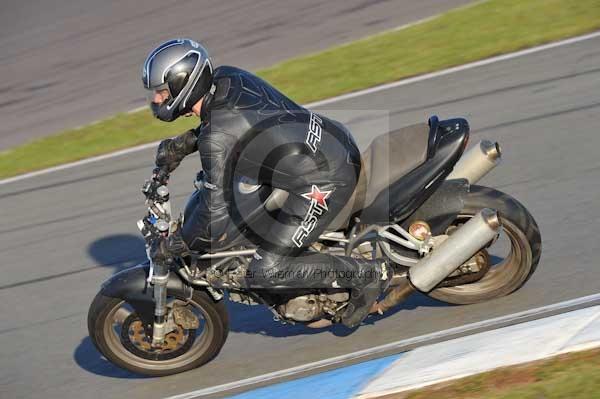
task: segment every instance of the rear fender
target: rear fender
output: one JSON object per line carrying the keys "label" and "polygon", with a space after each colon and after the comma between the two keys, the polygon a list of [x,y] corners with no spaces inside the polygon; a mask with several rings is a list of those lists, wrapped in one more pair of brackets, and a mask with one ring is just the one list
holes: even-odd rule
{"label": "rear fender", "polygon": [[406,230],[415,221],[419,220],[426,221],[430,226],[433,235],[437,235],[444,234],[446,230],[464,208],[465,199],[469,191],[469,182],[465,179],[445,180],[434,193],[411,215],[401,224]]}
{"label": "rear fender", "polygon": [[[105,296],[121,299],[125,301],[131,305],[146,327],[151,327],[153,323],[154,313],[154,307],[153,288],[151,284],[147,282],[150,266],[148,261],[117,273],[112,276],[102,284],[100,293]],[[170,272],[167,287],[167,295],[187,298],[191,298],[193,292],[193,288],[185,283],[177,274]]]}

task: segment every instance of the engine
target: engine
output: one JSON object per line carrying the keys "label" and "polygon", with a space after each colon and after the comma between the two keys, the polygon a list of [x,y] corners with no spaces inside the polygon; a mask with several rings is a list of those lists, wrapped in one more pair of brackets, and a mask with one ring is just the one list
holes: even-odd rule
{"label": "engine", "polygon": [[279,306],[279,311],[285,318],[303,322],[314,320],[320,318],[325,314],[334,315],[337,311],[349,298],[349,294],[345,292],[330,294],[313,294],[298,296]]}

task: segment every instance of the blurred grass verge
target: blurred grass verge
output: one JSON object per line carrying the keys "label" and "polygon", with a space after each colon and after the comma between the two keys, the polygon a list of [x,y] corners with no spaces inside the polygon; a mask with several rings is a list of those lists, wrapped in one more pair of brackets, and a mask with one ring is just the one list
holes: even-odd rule
{"label": "blurred grass verge", "polygon": [[570,353],[548,359],[530,363],[504,368],[414,391],[382,396],[377,399],[453,399],[458,398],[481,399],[583,399],[600,398],[600,348],[587,351]]}
{"label": "blurred grass verge", "polygon": [[[294,58],[258,72],[258,74],[298,102],[305,103],[416,75],[422,74],[577,35],[600,29],[600,0],[489,0],[447,12],[440,16],[406,28],[386,32],[315,54]],[[0,153],[0,178],[12,176],[90,157],[175,135],[198,124],[197,118],[182,118],[172,123],[162,123],[152,118],[148,110],[138,112],[123,114],[86,126],[38,139]]]}

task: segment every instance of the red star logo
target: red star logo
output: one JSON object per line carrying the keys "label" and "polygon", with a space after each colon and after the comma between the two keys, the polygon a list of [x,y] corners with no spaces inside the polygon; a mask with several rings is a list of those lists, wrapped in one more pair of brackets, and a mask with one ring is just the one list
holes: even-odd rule
{"label": "red star logo", "polygon": [[312,185],[312,191],[308,193],[300,194],[305,198],[311,201],[315,201],[318,205],[322,206],[326,210],[328,210],[327,204],[325,200],[330,196],[332,190],[328,191],[321,191],[316,185]]}

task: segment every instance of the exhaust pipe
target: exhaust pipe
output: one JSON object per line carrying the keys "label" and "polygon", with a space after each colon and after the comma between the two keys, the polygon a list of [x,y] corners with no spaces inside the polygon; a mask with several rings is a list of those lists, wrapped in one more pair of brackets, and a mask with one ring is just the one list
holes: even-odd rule
{"label": "exhaust pipe", "polygon": [[409,269],[407,279],[403,280],[400,284],[392,289],[382,301],[374,305],[372,312],[382,313],[406,299],[416,290],[428,293],[460,266],[472,257],[498,234],[501,224],[496,211],[489,208],[485,208],[459,228],[432,252]]}
{"label": "exhaust pipe", "polygon": [[391,289],[386,296],[381,302],[376,302],[371,309],[369,313],[377,313],[382,314],[393,307],[407,299],[411,295],[416,291],[410,283],[407,278],[403,278],[400,283]]}
{"label": "exhaust pipe", "polygon": [[409,269],[409,279],[412,285],[421,292],[429,292],[444,279],[473,256],[489,242],[495,238],[500,228],[501,224],[496,211],[489,208],[485,208],[458,229],[436,249],[428,256]]}
{"label": "exhaust pipe", "polygon": [[470,184],[474,184],[498,165],[501,160],[501,150],[500,145],[496,142],[492,142],[488,140],[481,141],[462,156],[455,166],[452,172],[446,179],[467,179]]}

